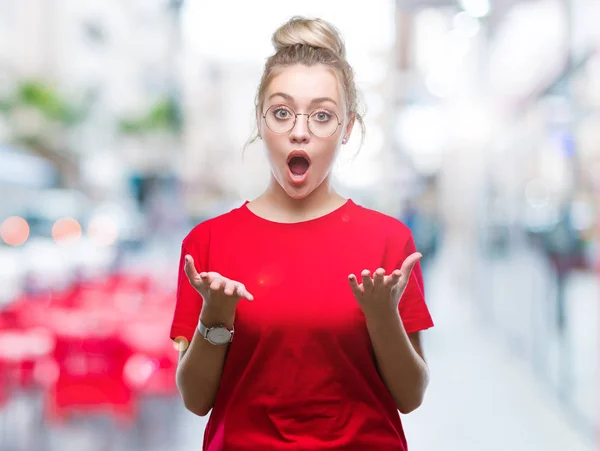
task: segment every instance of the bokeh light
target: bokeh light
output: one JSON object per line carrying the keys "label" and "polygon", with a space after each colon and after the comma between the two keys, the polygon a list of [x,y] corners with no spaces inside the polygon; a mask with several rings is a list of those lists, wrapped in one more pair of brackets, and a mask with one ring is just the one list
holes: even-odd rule
{"label": "bokeh light", "polygon": [[13,216],[4,220],[0,226],[0,235],[5,243],[11,246],[19,246],[25,243],[29,236],[30,231],[29,226],[26,220],[17,216]]}
{"label": "bokeh light", "polygon": [[55,222],[52,228],[52,237],[57,243],[62,244],[70,242],[74,242],[80,239],[82,234],[82,230],[81,226],[78,221],[72,218],[62,218]]}
{"label": "bokeh light", "polygon": [[117,225],[113,219],[107,216],[97,216],[90,221],[87,228],[87,234],[94,244],[101,246],[109,246],[114,244],[118,237]]}
{"label": "bokeh light", "polygon": [[180,336],[174,339],[173,344],[175,350],[179,352],[186,351],[189,345],[189,344],[188,340],[184,337]]}
{"label": "bokeh light", "polygon": [[124,367],[124,376],[127,382],[133,387],[141,387],[152,377],[159,368],[159,364],[156,360],[141,354],[135,354],[129,358]]}

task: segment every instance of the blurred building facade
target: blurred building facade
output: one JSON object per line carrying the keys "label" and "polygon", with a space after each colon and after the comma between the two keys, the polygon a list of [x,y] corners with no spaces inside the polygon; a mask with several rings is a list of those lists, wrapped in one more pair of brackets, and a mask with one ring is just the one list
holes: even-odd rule
{"label": "blurred building facade", "polygon": [[[4,117],[3,138],[52,160],[63,170],[71,171],[64,184],[91,189],[98,186],[102,193],[116,187],[124,189],[126,172],[157,172],[173,164],[179,151],[177,140],[172,138],[175,126],[169,116],[177,100],[179,83],[179,3],[174,1],[128,2],[110,2],[44,1],[31,0],[23,2],[3,2],[0,61],[3,84],[2,99],[7,113]],[[164,152],[163,147],[171,147],[173,152]]]}
{"label": "blurred building facade", "polygon": [[[435,178],[440,216],[447,239],[459,240],[464,251],[460,264],[463,269],[462,279],[485,324],[498,329],[516,353],[531,364],[531,369],[590,435],[596,422],[598,334],[597,317],[598,279],[593,270],[598,266],[599,164],[600,158],[597,86],[600,39],[591,19],[600,5],[595,2],[569,1],[466,1],[457,3],[443,0],[420,2],[397,0],[397,77],[398,83],[397,134],[400,151],[408,156],[418,173]],[[417,195],[423,210],[424,197]],[[573,293],[579,293],[580,300],[573,299]]]}

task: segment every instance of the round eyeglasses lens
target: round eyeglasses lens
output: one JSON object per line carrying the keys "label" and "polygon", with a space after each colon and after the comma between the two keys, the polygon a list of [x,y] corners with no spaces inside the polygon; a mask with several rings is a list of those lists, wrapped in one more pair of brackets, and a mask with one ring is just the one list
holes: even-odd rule
{"label": "round eyeglasses lens", "polygon": [[310,114],[308,121],[308,125],[311,132],[316,136],[324,138],[333,135],[336,131],[339,125],[339,120],[335,112],[324,109],[319,109]]}
{"label": "round eyeglasses lens", "polygon": [[285,133],[291,131],[295,123],[296,117],[295,112],[291,108],[281,105],[276,105],[269,108],[265,114],[265,121],[268,128],[276,133]]}

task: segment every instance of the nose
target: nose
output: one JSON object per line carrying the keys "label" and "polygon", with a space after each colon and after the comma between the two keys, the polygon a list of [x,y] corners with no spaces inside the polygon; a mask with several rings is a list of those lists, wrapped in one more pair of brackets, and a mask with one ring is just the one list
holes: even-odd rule
{"label": "nose", "polygon": [[310,132],[308,128],[308,125],[306,116],[302,114],[298,114],[296,121],[289,135],[290,139],[293,143],[307,143],[310,139]]}

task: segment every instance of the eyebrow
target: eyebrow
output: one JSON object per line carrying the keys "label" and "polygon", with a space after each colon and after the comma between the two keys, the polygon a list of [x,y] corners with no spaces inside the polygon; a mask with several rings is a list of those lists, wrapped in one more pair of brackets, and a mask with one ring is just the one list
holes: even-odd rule
{"label": "eyebrow", "polygon": [[[328,101],[332,103],[337,106],[337,104],[332,98],[328,97],[320,97],[312,100],[310,104],[312,105],[318,103],[320,103]],[[285,93],[281,92],[277,92],[269,96],[269,100],[273,98],[274,97],[278,96],[282,97],[288,101],[293,102],[294,102],[294,98],[291,96]]]}

